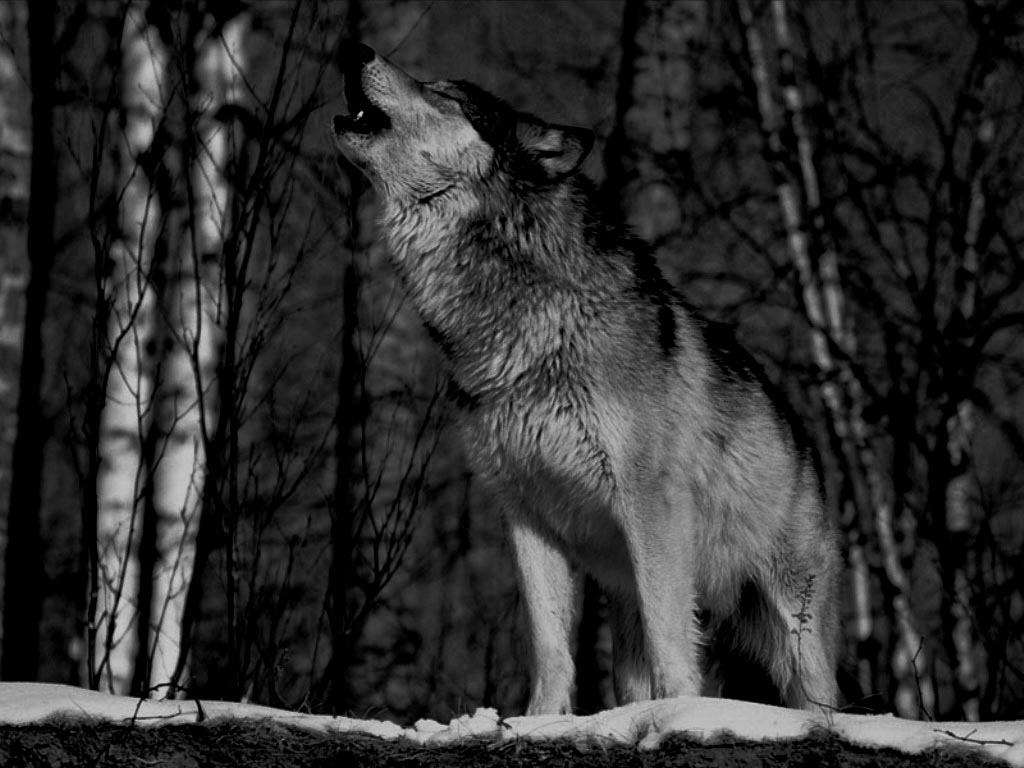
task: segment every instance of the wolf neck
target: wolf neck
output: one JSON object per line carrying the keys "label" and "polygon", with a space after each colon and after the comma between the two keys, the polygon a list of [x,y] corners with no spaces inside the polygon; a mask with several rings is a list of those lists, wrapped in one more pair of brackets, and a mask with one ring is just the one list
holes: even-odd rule
{"label": "wolf neck", "polygon": [[585,192],[565,185],[541,201],[506,196],[502,205],[482,206],[473,215],[448,219],[426,207],[400,210],[394,205],[385,210],[383,224],[398,271],[421,315],[451,363],[460,385],[476,393],[506,389],[541,364],[571,349],[581,353],[581,329],[596,308],[591,305],[614,292],[614,285],[626,277],[616,265],[589,245],[584,217],[586,202],[577,198]]}

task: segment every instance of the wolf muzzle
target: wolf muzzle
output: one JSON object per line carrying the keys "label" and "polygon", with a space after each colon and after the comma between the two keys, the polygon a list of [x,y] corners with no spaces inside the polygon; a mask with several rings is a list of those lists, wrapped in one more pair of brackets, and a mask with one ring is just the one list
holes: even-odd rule
{"label": "wolf muzzle", "polygon": [[333,125],[336,135],[350,134],[376,135],[390,128],[393,119],[404,108],[422,98],[422,84],[383,57],[377,55],[373,48],[359,43],[352,45],[343,57],[344,90],[350,114],[334,116]]}

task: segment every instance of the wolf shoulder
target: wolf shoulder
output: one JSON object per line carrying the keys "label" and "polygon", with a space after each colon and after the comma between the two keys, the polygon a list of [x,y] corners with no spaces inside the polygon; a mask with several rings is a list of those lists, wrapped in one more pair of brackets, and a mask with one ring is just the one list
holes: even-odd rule
{"label": "wolf shoulder", "polygon": [[666,421],[689,424],[694,432],[693,439],[705,445],[705,455],[719,455],[722,451],[749,450],[759,444],[785,462],[802,465],[820,480],[817,453],[800,417],[754,356],[737,340],[732,326],[706,318],[670,287],[643,252],[635,256],[638,281],[632,298],[633,306],[625,308],[625,317],[638,328],[632,346],[621,353],[620,359],[609,361],[615,377],[625,380],[620,388],[625,399],[647,400]]}

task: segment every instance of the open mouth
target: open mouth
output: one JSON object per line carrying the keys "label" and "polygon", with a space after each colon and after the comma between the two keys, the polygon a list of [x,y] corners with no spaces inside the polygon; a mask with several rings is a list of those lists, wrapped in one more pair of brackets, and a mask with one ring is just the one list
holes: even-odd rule
{"label": "open mouth", "polygon": [[361,79],[361,70],[347,72],[345,79],[345,93],[349,111],[349,115],[338,115],[333,118],[333,125],[336,133],[346,132],[370,135],[391,128],[391,122],[386,113],[371,102],[362,88]]}

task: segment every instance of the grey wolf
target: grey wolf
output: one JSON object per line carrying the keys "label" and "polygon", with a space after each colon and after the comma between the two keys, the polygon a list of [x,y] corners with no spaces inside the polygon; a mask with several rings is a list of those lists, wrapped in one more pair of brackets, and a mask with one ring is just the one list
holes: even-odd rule
{"label": "grey wolf", "polygon": [[368,176],[380,195],[380,226],[404,286],[450,366],[452,392],[469,460],[503,509],[527,615],[533,656],[529,713],[571,712],[574,674],[571,646],[579,572],[591,573],[606,591],[613,634],[613,681],[619,703],[701,693],[703,636],[761,663],[789,706],[811,708],[836,706],[837,583],[840,569],[837,539],[825,512],[818,472],[798,425],[779,407],[756,363],[719,326],[701,319],[664,280],[648,249],[601,207],[594,186],[578,171],[594,140],[589,130],[544,122],[465,82],[418,82],[366,46],[357,46],[347,67],[345,91],[350,113],[333,118],[335,140],[343,155]]}

